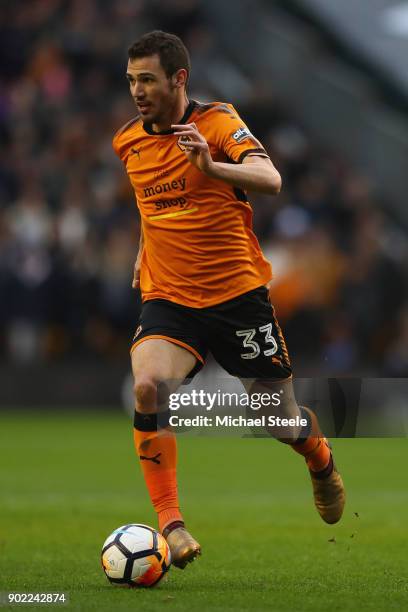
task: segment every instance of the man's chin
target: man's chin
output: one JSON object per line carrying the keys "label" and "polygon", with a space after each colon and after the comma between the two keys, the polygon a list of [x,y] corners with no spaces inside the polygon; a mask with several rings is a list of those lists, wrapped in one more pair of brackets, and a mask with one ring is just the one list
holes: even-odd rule
{"label": "man's chin", "polygon": [[140,111],[140,115],[142,119],[143,123],[154,123],[155,117],[155,115],[151,112],[146,112]]}

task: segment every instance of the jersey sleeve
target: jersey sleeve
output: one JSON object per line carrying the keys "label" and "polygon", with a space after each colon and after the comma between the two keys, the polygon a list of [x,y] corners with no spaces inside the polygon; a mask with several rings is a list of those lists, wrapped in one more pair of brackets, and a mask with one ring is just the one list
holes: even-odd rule
{"label": "jersey sleeve", "polygon": [[240,117],[234,108],[231,104],[221,104],[214,108],[214,114],[212,122],[213,132],[213,136],[218,148],[224,152],[227,157],[237,163],[242,163],[246,156],[250,154],[255,154],[264,157],[269,157],[259,140],[254,137],[245,123]]}
{"label": "jersey sleeve", "polygon": [[119,158],[124,164],[126,160],[127,147],[121,132],[119,130],[114,136],[112,142],[112,147],[114,151]]}
{"label": "jersey sleeve", "polygon": [[116,133],[113,138],[112,141],[112,147],[117,156],[120,158],[119,136],[117,133]]}
{"label": "jersey sleeve", "polygon": [[112,141],[112,145],[113,149],[120,159],[124,162],[129,148],[128,144],[126,140],[126,134],[135,124],[139,122],[140,118],[138,115],[129,121],[118,130],[115,134]]}

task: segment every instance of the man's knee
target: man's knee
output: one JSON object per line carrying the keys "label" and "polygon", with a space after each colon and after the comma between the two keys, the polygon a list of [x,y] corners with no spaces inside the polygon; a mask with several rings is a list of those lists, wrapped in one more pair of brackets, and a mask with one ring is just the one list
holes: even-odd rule
{"label": "man's knee", "polygon": [[135,378],[134,388],[134,392],[136,404],[136,410],[139,412],[147,412],[145,413],[157,412],[163,409],[168,402],[169,392],[166,384],[152,376],[146,375]]}
{"label": "man's knee", "polygon": [[137,412],[157,412],[157,392],[158,382],[152,377],[146,376],[135,378],[134,387],[134,392]]}

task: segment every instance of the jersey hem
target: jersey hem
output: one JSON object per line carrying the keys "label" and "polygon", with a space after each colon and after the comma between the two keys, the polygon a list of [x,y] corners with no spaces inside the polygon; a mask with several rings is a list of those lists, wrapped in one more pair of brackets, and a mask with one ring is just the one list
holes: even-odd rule
{"label": "jersey hem", "polygon": [[142,293],[142,303],[157,299],[162,299],[184,306],[191,308],[200,309],[206,308],[224,303],[267,284],[273,277],[269,274],[261,278],[255,283],[251,284],[244,289],[246,290],[233,291],[223,296],[222,299],[218,298],[213,300],[209,300],[199,306],[190,302],[176,299],[171,295],[160,292],[154,292],[145,297]]}
{"label": "jersey hem", "polygon": [[237,163],[242,163],[245,158],[249,155],[254,155],[258,154],[260,156],[265,157],[269,159],[269,156],[264,148],[252,148],[252,149],[248,149],[241,152],[238,159]]}

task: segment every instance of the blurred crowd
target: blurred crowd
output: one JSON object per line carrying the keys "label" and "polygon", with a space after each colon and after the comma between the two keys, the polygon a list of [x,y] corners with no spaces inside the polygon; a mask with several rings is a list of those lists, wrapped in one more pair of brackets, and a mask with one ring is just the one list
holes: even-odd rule
{"label": "blurred crowd", "polygon": [[376,183],[361,175],[338,154],[321,148],[290,114],[288,102],[265,93],[260,82],[244,72],[223,52],[222,39],[206,14],[202,0],[120,0],[36,0],[20,3],[4,0],[0,13],[0,360],[25,363],[63,359],[125,359],[140,307],[140,297],[131,288],[133,266],[138,246],[139,219],[124,170],[111,149],[112,134],[136,113],[124,77],[128,46],[144,32],[157,28],[179,33],[191,51],[193,71],[189,96],[203,100],[223,99],[232,102],[258,138],[263,142],[283,177],[284,187],[278,199],[252,195],[255,230],[274,269],[273,300],[298,374],[408,375],[408,353],[407,236],[391,216]]}

